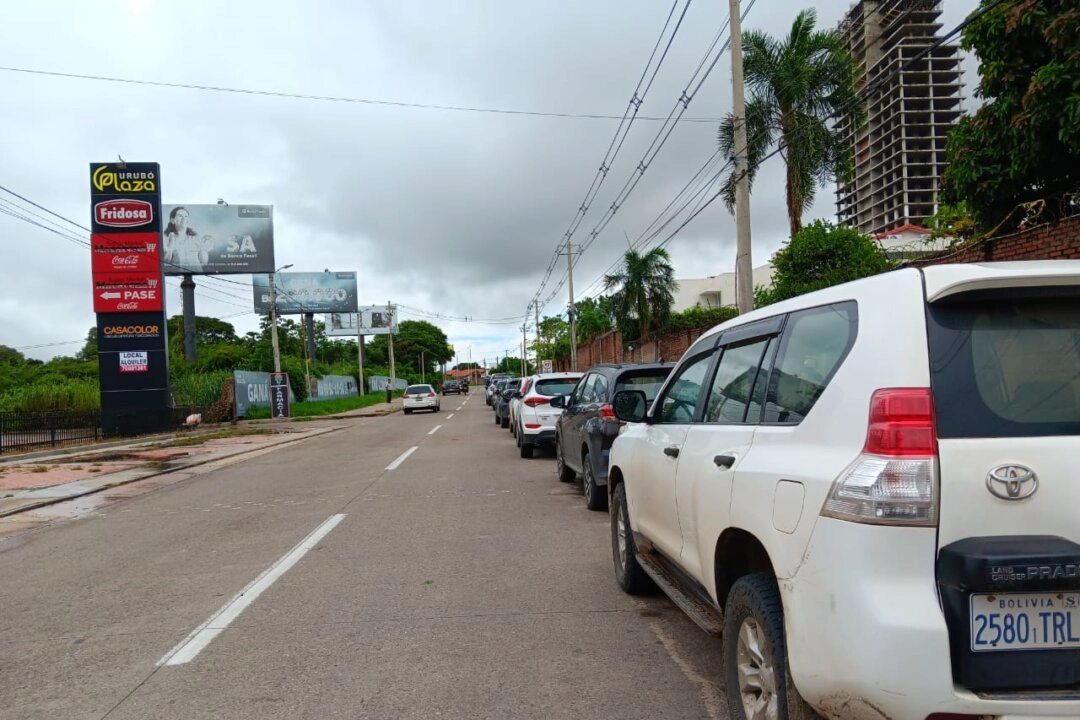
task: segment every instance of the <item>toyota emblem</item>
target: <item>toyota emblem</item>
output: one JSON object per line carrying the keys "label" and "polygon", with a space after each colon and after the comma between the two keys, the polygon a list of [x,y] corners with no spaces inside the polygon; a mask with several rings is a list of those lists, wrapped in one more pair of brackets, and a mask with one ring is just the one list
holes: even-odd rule
{"label": "toyota emblem", "polygon": [[1038,478],[1034,471],[1024,466],[1010,464],[996,467],[989,472],[986,479],[986,485],[989,492],[1000,499],[1013,501],[1025,499],[1032,496],[1038,489]]}

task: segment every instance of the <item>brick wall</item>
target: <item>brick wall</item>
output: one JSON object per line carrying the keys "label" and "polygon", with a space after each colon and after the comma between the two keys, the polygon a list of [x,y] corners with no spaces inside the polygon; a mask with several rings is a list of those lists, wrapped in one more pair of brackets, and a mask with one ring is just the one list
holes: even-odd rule
{"label": "brick wall", "polygon": [[[598,337],[589,342],[578,346],[578,370],[585,370],[598,363],[649,363],[659,361],[669,362],[677,361],[688,348],[705,332],[714,326],[673,331],[662,336],[656,340],[641,345],[635,344],[632,349],[625,346],[620,332],[612,331]],[[568,358],[555,361],[554,366],[555,371],[570,371],[570,363]]]}
{"label": "brick wall", "polygon": [[1080,215],[1051,224],[1038,225],[1019,232],[982,241],[974,245],[956,250],[948,250],[931,257],[911,262],[910,265],[918,267],[935,264],[1021,260],[1034,260],[1080,258]]}

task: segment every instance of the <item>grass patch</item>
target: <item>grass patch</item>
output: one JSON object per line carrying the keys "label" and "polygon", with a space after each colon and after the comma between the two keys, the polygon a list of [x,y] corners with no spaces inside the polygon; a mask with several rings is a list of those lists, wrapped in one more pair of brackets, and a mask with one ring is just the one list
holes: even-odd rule
{"label": "grass patch", "polygon": [[88,472],[93,473],[98,473],[102,471],[100,467],[91,467],[88,471]]}
{"label": "grass patch", "polygon": [[[292,404],[291,409],[291,415],[295,418],[325,416],[373,406],[385,403],[385,392],[381,393],[372,393],[358,397],[337,398],[329,400],[317,401],[305,401]],[[244,419],[265,419],[270,418],[270,408],[249,408]]]}
{"label": "grass patch", "polygon": [[48,467],[44,466],[34,466],[31,471],[33,473],[44,473],[48,471]]}

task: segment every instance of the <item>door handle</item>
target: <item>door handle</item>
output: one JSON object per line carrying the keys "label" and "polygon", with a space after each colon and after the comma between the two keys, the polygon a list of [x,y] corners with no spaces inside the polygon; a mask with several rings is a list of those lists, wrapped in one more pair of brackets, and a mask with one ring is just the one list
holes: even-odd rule
{"label": "door handle", "polygon": [[680,451],[678,447],[666,447],[663,451],[665,455],[675,458],[679,456]]}
{"label": "door handle", "polygon": [[722,469],[730,469],[736,460],[735,456],[731,455],[716,455],[713,460],[716,465]]}

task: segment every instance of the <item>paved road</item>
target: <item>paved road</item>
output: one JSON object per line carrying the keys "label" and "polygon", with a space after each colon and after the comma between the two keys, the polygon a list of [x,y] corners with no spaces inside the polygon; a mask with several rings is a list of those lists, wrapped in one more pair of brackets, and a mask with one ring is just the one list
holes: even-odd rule
{"label": "paved road", "polygon": [[0,718],[126,720],[216,718],[492,718],[678,719],[724,717],[718,646],[662,597],[636,599],[623,595],[612,580],[607,515],[586,510],[577,489],[557,482],[550,456],[521,460],[508,432],[497,427],[478,392],[464,404],[453,395],[443,399],[443,412],[361,420],[336,432],[223,467],[208,467],[192,477],[76,519],[36,530],[0,546]]}

